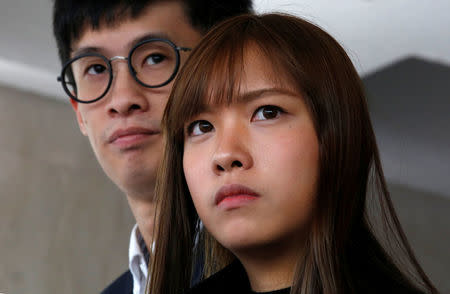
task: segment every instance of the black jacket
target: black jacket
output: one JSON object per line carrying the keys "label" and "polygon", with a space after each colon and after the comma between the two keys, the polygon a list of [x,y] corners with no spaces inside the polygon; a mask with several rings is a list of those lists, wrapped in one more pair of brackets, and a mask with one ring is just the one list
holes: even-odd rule
{"label": "black jacket", "polygon": [[[130,270],[128,270],[125,272],[115,280],[106,288],[100,294],[133,294],[133,278]],[[203,260],[201,258],[200,261],[196,263],[195,271],[194,276],[192,283],[194,284],[200,281],[202,273],[202,264]]]}
{"label": "black jacket", "polygon": [[128,270],[120,276],[101,292],[101,294],[132,294],[133,292],[133,278],[131,272]]}
{"label": "black jacket", "polygon": [[[242,265],[237,260],[228,266],[223,269],[210,277],[202,281],[189,290],[184,294],[250,294],[257,293],[252,291],[247,275]],[[270,292],[266,292],[267,294],[271,293],[276,294],[285,294],[289,293],[290,289],[283,289]]]}

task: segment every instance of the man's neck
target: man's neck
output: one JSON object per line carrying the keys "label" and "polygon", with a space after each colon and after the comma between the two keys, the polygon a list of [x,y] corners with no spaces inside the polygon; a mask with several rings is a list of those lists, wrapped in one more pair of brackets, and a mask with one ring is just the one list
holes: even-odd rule
{"label": "man's neck", "polygon": [[135,218],[140,232],[147,246],[148,250],[151,250],[152,246],[156,207],[152,197],[145,198],[141,197],[134,197],[127,195],[128,202],[132,212]]}

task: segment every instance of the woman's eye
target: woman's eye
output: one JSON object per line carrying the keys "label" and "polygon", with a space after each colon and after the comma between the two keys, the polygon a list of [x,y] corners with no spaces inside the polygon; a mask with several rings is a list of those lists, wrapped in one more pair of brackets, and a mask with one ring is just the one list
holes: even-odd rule
{"label": "woman's eye", "polygon": [[103,65],[99,64],[95,64],[88,67],[86,72],[91,75],[96,75],[101,74],[106,71],[106,67]]}
{"label": "woman's eye", "polygon": [[209,132],[213,130],[214,126],[213,128],[212,124],[207,121],[203,120],[198,120],[200,121],[195,121],[191,123],[188,127],[187,131],[189,136],[196,136],[204,134]]}
{"label": "woman's eye", "polygon": [[282,110],[282,109],[276,106],[270,105],[266,105],[258,108],[255,112],[252,118],[252,121],[257,121],[274,119],[280,116],[283,111]]}
{"label": "woman's eye", "polygon": [[166,57],[162,54],[151,54],[145,59],[145,63],[151,65],[155,65],[164,61]]}

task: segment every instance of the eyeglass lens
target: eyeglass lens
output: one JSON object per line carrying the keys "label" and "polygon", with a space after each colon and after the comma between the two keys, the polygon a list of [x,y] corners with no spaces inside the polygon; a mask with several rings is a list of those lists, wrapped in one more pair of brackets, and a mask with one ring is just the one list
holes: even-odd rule
{"label": "eyeglass lens", "polygon": [[[111,75],[110,62],[101,56],[97,55],[89,55],[76,59],[66,66],[63,77],[65,85],[75,98],[80,101],[88,102],[97,99],[105,94],[111,82]],[[156,87],[164,85],[167,81],[171,79],[175,73],[177,65],[177,50],[169,44],[163,41],[151,41],[142,44],[135,49],[130,57],[130,62],[133,69],[132,75],[141,83],[149,87]]]}

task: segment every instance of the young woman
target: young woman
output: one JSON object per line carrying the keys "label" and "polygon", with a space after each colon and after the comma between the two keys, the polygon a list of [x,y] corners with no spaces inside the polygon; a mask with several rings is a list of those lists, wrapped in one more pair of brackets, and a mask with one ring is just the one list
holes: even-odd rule
{"label": "young woman", "polygon": [[155,254],[152,258],[150,289],[151,294],[180,293],[189,287],[198,246],[205,261],[205,279],[187,292],[196,293],[437,293],[413,255],[395,214],[386,186],[360,79],[346,53],[332,37],[313,24],[292,16],[269,14],[260,16],[239,16],[223,23],[210,32],[192,53],[176,81],[166,109],[163,125],[167,141],[157,190],[160,212]]}

